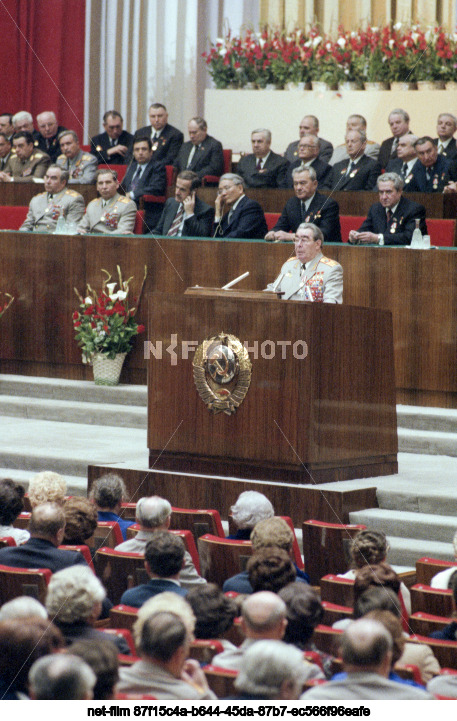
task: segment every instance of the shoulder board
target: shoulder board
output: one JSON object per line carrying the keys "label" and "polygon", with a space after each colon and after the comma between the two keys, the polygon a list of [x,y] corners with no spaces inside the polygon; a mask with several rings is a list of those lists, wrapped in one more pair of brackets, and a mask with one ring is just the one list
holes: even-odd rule
{"label": "shoulder board", "polygon": [[57,159],[60,160],[66,160],[66,156],[64,154],[60,154]]}
{"label": "shoulder board", "polygon": [[41,192],[43,193],[36,194],[38,195],[34,197],[41,197],[46,195],[46,192]]}
{"label": "shoulder board", "polygon": [[31,159],[41,158],[44,157],[44,153],[43,152],[38,150],[39,151],[36,151],[32,154]]}
{"label": "shoulder board", "polygon": [[131,199],[124,196],[121,196],[118,200],[117,202],[125,203],[127,204],[133,202]]}
{"label": "shoulder board", "polygon": [[79,193],[73,190],[67,189],[64,194],[67,195],[69,195],[73,197],[79,197],[80,195]]}
{"label": "shoulder board", "polygon": [[94,156],[90,155],[91,154],[84,153],[82,157],[83,160],[92,160]]}
{"label": "shoulder board", "polygon": [[337,266],[338,264],[338,262],[332,259],[325,257],[324,257],[320,259],[320,263],[322,263],[329,266]]}

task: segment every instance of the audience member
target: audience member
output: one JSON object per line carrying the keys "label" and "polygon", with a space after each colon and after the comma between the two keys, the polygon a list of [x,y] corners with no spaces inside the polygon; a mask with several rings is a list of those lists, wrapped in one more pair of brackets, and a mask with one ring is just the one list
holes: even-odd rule
{"label": "audience member", "polygon": [[437,127],[436,129],[438,137],[433,140],[438,149],[438,154],[443,156],[449,160],[453,160],[457,159],[457,147],[455,138],[453,137],[457,129],[457,117],[450,113],[440,113],[437,120]]}
{"label": "audience member", "polygon": [[20,618],[4,620],[0,624],[0,699],[7,700],[28,699],[28,687],[27,680],[30,668],[38,658],[52,654],[62,649],[64,642],[60,631],[46,619],[32,616],[28,618]]}
{"label": "audience member", "polygon": [[319,158],[319,139],[314,135],[309,134],[303,136],[298,143],[298,155],[297,160],[290,164],[287,171],[287,187],[293,188],[293,180],[292,171],[296,168],[303,170],[309,167],[313,168],[316,174],[316,178],[318,182],[318,189],[323,188],[328,177],[332,169],[328,163]]}
{"label": "audience member", "polygon": [[83,196],[75,191],[67,188],[69,176],[67,171],[56,165],[50,165],[47,170],[44,179],[45,192],[37,195],[31,199],[26,219],[19,229],[21,231],[30,231],[46,233],[54,233],[59,219],[64,218],[67,222],[75,225],[79,223],[84,214],[85,205]]}
{"label": "audience member", "polygon": [[179,579],[180,571],[183,565],[185,549],[182,539],[166,531],[156,531],[148,542],[145,549],[145,567],[150,579],[147,583],[131,588],[124,592],[121,598],[121,603],[138,608],[155,595],[168,591],[183,596],[187,596],[187,590],[181,587]]}
{"label": "audience member", "polygon": [[8,113],[0,113],[0,134],[5,136],[6,140],[12,141],[12,137],[14,133],[14,128],[12,120],[13,118],[12,114]]}
{"label": "audience member", "polygon": [[386,173],[379,176],[377,182],[377,187],[379,195],[379,202],[373,204],[370,208],[367,217],[358,230],[351,230],[349,234],[349,242],[355,244],[402,245],[410,245],[417,218],[420,222],[419,228],[423,234],[427,234],[427,229],[425,217],[426,213],[425,207],[403,196],[404,180],[395,173]]}
{"label": "audience member", "polygon": [[409,123],[410,119],[408,113],[402,109],[399,108],[392,110],[388,117],[388,122],[392,133],[391,137],[383,141],[380,148],[378,159],[382,169],[385,169],[390,159],[397,157],[397,150],[399,138],[410,132],[409,127]]}
{"label": "audience member", "polygon": [[242,157],[238,163],[237,168],[237,174],[242,177],[246,187],[251,188],[287,188],[287,179],[288,161],[281,156],[271,151],[271,130],[261,128],[251,132],[252,154],[248,154]]}
{"label": "audience member", "polygon": [[79,140],[75,131],[71,130],[65,130],[58,135],[58,139],[62,153],[56,160],[56,164],[65,170],[69,172],[69,183],[92,184],[95,182],[98,161],[94,155],[81,150]]}
{"label": "audience member", "polygon": [[86,562],[80,552],[59,549],[58,547],[62,542],[65,530],[65,517],[62,508],[53,503],[43,503],[33,509],[29,525],[30,539],[21,546],[0,548],[0,564],[22,568],[48,568],[54,573],[62,569],[79,564],[86,566]]}
{"label": "audience member", "polygon": [[214,218],[214,209],[197,197],[196,192],[201,183],[197,174],[190,170],[184,170],[178,174],[175,185],[175,197],[167,199],[158,223],[151,234],[172,237],[188,236],[195,237],[211,237]]}
{"label": "audience member", "polygon": [[[376,563],[367,564],[356,569],[354,576],[354,603],[360,594],[370,586],[381,586],[384,588],[390,588],[398,595],[402,613],[401,613],[405,630],[408,630],[408,617],[411,612],[410,595],[407,590],[405,594],[406,600],[400,591],[400,580],[397,574],[386,561],[380,561]],[[361,542],[361,548],[369,546],[369,540],[364,538]],[[409,604],[407,609],[406,602]]]}
{"label": "audience member", "polygon": [[173,165],[175,160],[184,141],[184,137],[182,132],[168,123],[168,115],[167,108],[161,103],[152,103],[149,109],[149,116],[150,126],[144,126],[136,131],[135,137],[150,137],[152,144],[152,153],[154,159],[163,161],[165,165]]}
{"label": "audience member", "polygon": [[361,190],[370,191],[374,188],[377,178],[381,171],[379,163],[366,155],[365,153],[367,141],[365,131],[361,130],[347,130],[345,138],[348,159],[335,163],[326,180],[325,186],[333,191],[357,191]]}
{"label": "audience member", "polygon": [[441,193],[448,183],[450,178],[449,174],[450,162],[444,155],[438,155],[438,147],[434,144],[433,139],[429,136],[425,136],[417,139],[414,145],[417,154],[418,160],[414,165],[411,175],[411,179],[408,185],[408,192]]}
{"label": "audience member", "polygon": [[[166,531],[170,528],[172,509],[171,505],[167,500],[157,496],[139,498],[136,507],[136,521],[140,526],[140,530],[135,537],[116,546],[115,550],[119,551],[144,554],[148,542],[153,538],[155,533],[159,531]],[[201,584],[206,584],[206,580],[199,576],[196,570],[189,552],[185,550],[184,559],[184,564],[181,570],[179,579],[182,587],[187,590]]]}
{"label": "audience member", "polygon": [[271,591],[277,593],[288,584],[295,582],[296,576],[296,570],[288,552],[278,547],[272,546],[258,550],[249,560],[246,566],[249,582],[253,592],[266,591]]}
{"label": "audience member", "polygon": [[258,202],[248,198],[245,194],[244,181],[238,174],[226,173],[220,177],[218,192],[215,203],[215,228],[214,237],[231,238],[263,238],[267,230],[267,226],[262,208]]}
{"label": "audience member", "polygon": [[[129,165],[121,185],[126,195],[138,205],[141,198],[146,195],[163,196],[166,192],[166,174],[164,161],[153,157],[151,137],[135,136],[133,142],[133,158]],[[151,230],[158,222],[162,209],[162,204],[153,202],[144,201],[146,227]]]}
{"label": "audience member", "polygon": [[387,165],[386,170],[387,173],[395,173],[402,177],[404,181],[407,190],[412,177],[412,170],[417,162],[417,154],[414,145],[418,137],[410,133],[400,137],[397,147],[397,158],[390,159]]}
{"label": "audience member", "polygon": [[203,118],[198,116],[191,119],[188,124],[188,132],[190,140],[182,144],[178,154],[174,162],[174,167],[180,172],[185,169],[189,169],[197,173],[200,179],[207,175],[221,176],[224,170],[224,162],[222,144],[207,133],[207,123]]}
{"label": "audience member", "polygon": [[100,638],[99,639],[83,640],[77,641],[70,646],[68,650],[71,655],[81,658],[92,670],[97,678],[93,690],[93,700],[108,700],[115,699],[116,685],[119,678],[119,666],[117,650],[111,641]]}
{"label": "audience member", "polygon": [[394,614],[387,610],[373,610],[366,614],[365,618],[379,621],[391,635],[393,644],[392,651],[391,669],[388,678],[393,681],[418,688],[423,688],[423,684],[420,684],[411,679],[404,679],[396,673],[394,668],[397,663],[401,664],[401,659],[404,653],[407,637],[402,630],[401,624],[399,618]]}
{"label": "audience member", "polygon": [[[452,620],[451,622],[440,630],[431,633],[430,637],[437,639],[454,641],[457,640],[457,620]],[[456,617],[457,599],[457,569],[454,568],[450,583],[450,587],[453,593],[453,616]]]}
{"label": "audience member", "polygon": [[63,507],[66,498],[67,488],[67,484],[64,478],[59,474],[52,471],[44,471],[33,476],[28,485],[28,496],[30,504],[33,508],[44,503],[55,503]]}
{"label": "audience member", "polygon": [[33,123],[33,117],[29,112],[25,111],[19,111],[14,115],[12,119],[12,123],[14,128],[14,133],[24,132],[28,132],[32,134],[33,140],[37,142],[37,140],[39,133],[35,129]]}
{"label": "audience member", "polygon": [[30,538],[29,531],[13,527],[13,523],[23,510],[24,506],[23,498],[25,494],[23,486],[10,479],[0,479],[0,537],[12,537],[17,545],[24,543]]}
{"label": "audience member", "polygon": [[16,132],[13,138],[13,152],[10,156],[4,170],[0,172],[0,182],[35,182],[35,180],[43,178],[51,161],[49,156],[41,151],[35,148],[34,144],[33,137],[29,132]]}
{"label": "audience member", "polygon": [[96,681],[96,677],[90,666],[77,656],[66,654],[58,654],[44,657],[35,662],[29,672],[30,698],[37,700],[91,700],[93,696],[93,691]]}
{"label": "audience member", "polygon": [[46,609],[39,601],[32,597],[23,595],[25,596],[19,596],[5,603],[3,603],[0,609],[0,622],[3,621],[13,619],[28,619],[32,617],[35,617],[47,620],[48,616]]}
{"label": "audience member", "polygon": [[196,618],[195,633],[195,638],[207,640],[216,639],[220,641],[226,650],[235,646],[223,636],[232,628],[233,622],[239,612],[238,603],[233,599],[225,595],[216,584],[209,583],[191,589],[185,599],[191,607]]}
{"label": "audience member", "polygon": [[240,671],[235,681],[235,687],[239,694],[236,698],[242,700],[291,700],[298,699],[302,691],[304,683],[307,679],[307,667],[303,662],[303,657],[298,649],[294,649],[279,640],[260,640],[252,647],[247,650],[240,665]]}
{"label": "audience member", "polygon": [[93,200],[88,204],[86,212],[78,226],[78,234],[95,233],[101,233],[121,235],[132,234],[135,226],[137,208],[135,202],[127,197],[119,194],[118,190],[120,184],[118,180],[116,171],[109,169],[99,169],[96,174],[96,186],[100,197]]}
{"label": "audience member", "polygon": [[51,158],[51,163],[55,163],[61,151],[58,137],[66,128],[58,125],[54,112],[49,111],[45,111],[36,116],[38,131],[39,131],[35,145]]}
{"label": "audience member", "polygon": [[91,152],[97,159],[98,163],[104,163],[110,165],[117,164],[121,165],[127,163],[131,150],[133,138],[132,134],[123,129],[123,119],[120,113],[115,110],[109,110],[104,113],[103,122],[104,132],[91,138]]}
{"label": "audience member", "polygon": [[293,241],[297,230],[301,223],[312,223],[320,228],[326,242],[341,242],[341,233],[338,204],[330,198],[317,192],[317,176],[313,168],[309,167],[304,170],[296,167],[292,172],[295,197],[289,199],[286,204],[279,219],[273,229],[265,235],[265,240],[274,241]]}
{"label": "audience member", "polygon": [[269,284],[265,290],[275,292],[282,292],[284,300],[290,300],[335,303],[342,303],[343,295],[343,268],[338,262],[323,255],[322,246],[325,238],[319,226],[306,222],[299,225],[294,237],[295,255],[283,264],[279,275],[274,282]]}
{"label": "audience member", "polygon": [[133,525],[134,521],[121,518],[121,501],[126,500],[127,494],[126,488],[123,479],[118,475],[114,473],[107,473],[96,480],[92,485],[89,497],[96,504],[98,515],[98,521],[113,521],[118,523],[121,529],[125,541],[127,528]]}
{"label": "audience member", "polygon": [[85,497],[74,496],[67,499],[64,504],[63,509],[65,516],[65,533],[63,543],[71,545],[85,545],[87,541],[93,534],[97,526],[98,516],[97,511],[93,504]]}
{"label": "audience member", "polygon": [[348,675],[344,680],[332,681],[305,692],[301,698],[307,702],[312,699],[327,700],[347,700],[354,699],[361,700],[380,699],[393,700],[408,699],[423,700],[433,698],[423,690],[404,685],[388,679],[391,666],[393,644],[391,635],[379,621],[364,618],[353,622],[342,635],[340,652],[343,660],[343,668]]}
{"label": "audience member", "polygon": [[[319,121],[317,117],[313,115],[307,115],[302,118],[299,127],[299,139],[305,136],[310,134],[318,137],[319,127]],[[328,141],[319,137],[319,159],[325,162],[329,162],[333,151],[333,145]],[[291,163],[296,162],[298,155],[298,146],[299,140],[297,140],[289,144],[283,156]]]}
{"label": "audience member", "polygon": [[12,142],[5,133],[0,133],[0,172],[5,170],[8,164],[8,162],[11,156]]}
{"label": "audience member", "polygon": [[236,533],[226,536],[230,539],[243,540],[250,540],[251,531],[259,521],[274,517],[274,509],[271,503],[265,495],[256,491],[244,491],[238,497],[237,501],[230,509],[233,522],[237,528]]}
{"label": "audience member", "polygon": [[[346,131],[356,130],[360,130],[367,134],[367,122],[363,115],[353,114],[348,117],[346,124]],[[335,148],[329,162],[332,166],[339,162],[349,159],[345,142]],[[365,155],[377,161],[380,148],[379,144],[371,140],[367,140],[365,151]]]}

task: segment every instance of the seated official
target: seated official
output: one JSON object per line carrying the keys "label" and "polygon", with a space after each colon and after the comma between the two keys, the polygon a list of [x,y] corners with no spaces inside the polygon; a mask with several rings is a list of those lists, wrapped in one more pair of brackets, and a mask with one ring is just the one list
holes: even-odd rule
{"label": "seated official", "polygon": [[412,177],[412,170],[418,161],[416,150],[414,146],[418,138],[414,134],[410,133],[402,136],[398,139],[397,152],[397,158],[390,159],[386,168],[386,172],[391,173],[396,173],[403,178],[405,185],[405,190],[409,191],[409,187]]}
{"label": "seated official", "polygon": [[252,154],[246,155],[239,160],[237,167],[237,174],[243,178],[246,187],[251,188],[287,188],[287,177],[288,161],[281,156],[271,151],[271,131],[267,129],[256,129],[251,134]]}
{"label": "seated official", "polygon": [[303,169],[295,168],[292,173],[295,197],[288,200],[279,219],[273,229],[264,236],[266,241],[290,241],[294,240],[296,230],[302,222],[313,223],[320,228],[326,242],[342,242],[339,215],[339,206],[334,200],[317,192],[317,177],[314,168],[310,167]]}
{"label": "seated official", "polygon": [[[138,205],[141,198],[145,195],[163,196],[166,192],[166,174],[164,161],[154,159],[150,137],[138,137],[133,139],[133,159],[128,168],[122,184],[125,194],[129,197]],[[145,206],[145,224],[148,229],[152,229],[158,222],[162,209],[162,205],[147,202]]]}
{"label": "seated official", "polygon": [[13,118],[12,114],[8,113],[0,113],[0,135],[5,135],[6,139],[12,142],[12,137],[14,133],[14,127],[12,123],[12,118]]}
{"label": "seated official", "polygon": [[318,183],[318,188],[322,188],[325,184],[325,182],[332,169],[328,163],[319,158],[320,142],[318,137],[312,134],[308,134],[299,139],[298,146],[298,159],[289,166],[287,174],[287,187],[293,188],[293,180],[292,171],[296,168],[304,169],[311,167],[315,170]]}
{"label": "seated official", "polygon": [[184,140],[183,133],[172,125],[168,124],[168,114],[166,106],[159,102],[151,104],[148,112],[150,125],[142,127],[136,130],[135,137],[151,137],[153,158],[156,160],[161,160],[167,165],[173,165]]}
{"label": "seated official", "polygon": [[175,198],[169,198],[165,204],[158,225],[153,229],[152,234],[173,237],[189,236],[194,237],[211,237],[215,210],[196,196],[196,189],[202,184],[197,174],[189,170],[185,170],[177,175],[175,187]]}
{"label": "seated official", "polygon": [[[367,122],[364,116],[357,114],[351,114],[348,118],[346,124],[346,131],[357,130],[362,130],[366,135],[367,131]],[[328,163],[332,166],[341,161],[346,160],[350,157],[347,152],[346,143],[336,146]],[[365,155],[377,161],[381,145],[371,140],[367,140],[367,144],[365,150]]]}
{"label": "seated official", "polygon": [[50,165],[44,177],[45,192],[39,194],[31,199],[26,219],[19,229],[21,231],[32,231],[46,233],[54,233],[58,221],[61,216],[68,222],[77,225],[84,215],[85,205],[83,196],[67,187],[69,176],[68,172],[56,165]]}
{"label": "seated official", "polygon": [[382,169],[386,168],[389,160],[397,157],[397,150],[399,138],[406,134],[411,132],[409,127],[410,119],[409,114],[404,110],[400,108],[396,108],[391,111],[388,117],[388,121],[392,134],[392,136],[384,140],[381,144],[378,159]]}
{"label": "seated official", "polygon": [[51,111],[42,111],[36,118],[39,133],[34,145],[50,156],[52,164],[56,162],[57,158],[61,153],[61,149],[59,144],[58,137],[66,128],[58,124],[55,114]]}
{"label": "seated official", "polygon": [[97,159],[98,163],[113,164],[126,164],[130,153],[133,139],[132,134],[123,129],[123,119],[120,113],[115,110],[108,110],[103,117],[103,122],[104,132],[91,138],[91,152]]}
{"label": "seated official", "polygon": [[379,201],[371,206],[367,217],[358,230],[351,230],[349,234],[349,242],[355,244],[402,245],[409,245],[416,225],[415,220],[420,219],[420,229],[423,235],[427,234],[426,217],[425,207],[403,196],[404,180],[395,173],[386,173],[378,177],[377,185],[379,196]]}
{"label": "seated official", "polygon": [[[325,162],[329,162],[333,151],[333,145],[328,141],[318,136],[319,130],[319,121],[317,117],[313,115],[305,115],[302,119],[299,125],[299,139],[310,134],[315,135],[319,140],[319,159]],[[298,141],[294,141],[289,144],[283,156],[291,163],[295,162],[298,157]]]}
{"label": "seated official", "polygon": [[332,191],[371,191],[375,186],[377,178],[381,171],[379,163],[365,155],[367,141],[366,134],[363,130],[350,130],[346,132],[345,140],[348,159],[335,163],[325,182],[325,186]]}
{"label": "seated official", "polygon": [[215,203],[215,228],[214,237],[229,238],[263,238],[267,230],[267,226],[262,208],[259,203],[246,197],[244,193],[244,181],[238,174],[228,173],[220,177],[218,193]]}
{"label": "seated official", "polygon": [[449,173],[450,161],[442,155],[438,155],[438,149],[430,136],[424,136],[415,141],[414,145],[419,162],[414,165],[411,175],[411,180],[408,185],[408,192],[441,193],[449,182],[450,178]]}
{"label": "seated official", "polygon": [[26,131],[16,133],[13,137],[13,150],[3,171],[0,172],[0,182],[33,182],[44,177],[47,169],[51,162],[49,155],[35,148],[32,134]]}
{"label": "seated official", "polygon": [[210,175],[221,176],[224,169],[224,162],[222,144],[207,133],[207,122],[201,117],[198,116],[191,119],[188,124],[188,133],[190,140],[182,144],[174,163],[174,167],[180,172],[185,169],[193,170],[201,179],[206,175]]}
{"label": "seated official", "polygon": [[78,137],[75,131],[69,130],[59,134],[58,138],[62,154],[58,156],[56,164],[69,172],[69,183],[91,184],[95,182],[98,161],[96,157],[81,150]]}
{"label": "seated official", "polygon": [[85,214],[78,227],[78,234],[95,233],[102,233],[123,235],[133,233],[136,217],[136,204],[128,198],[118,193],[119,184],[116,171],[102,169],[97,172],[96,185],[100,198],[95,199],[88,204]]}
{"label": "seated official", "polygon": [[449,160],[453,160],[457,159],[457,145],[454,135],[457,130],[457,117],[450,113],[440,113],[437,120],[437,128],[436,128],[438,137],[434,139],[434,143],[438,146],[438,154],[443,156]]}
{"label": "seated official", "polygon": [[288,260],[282,267],[279,275],[274,282],[268,285],[266,290],[276,292],[284,292],[282,299],[318,302],[342,303],[343,287],[343,267],[336,261],[325,257],[322,252],[324,237],[322,231],[315,225],[311,223],[302,223],[298,228],[294,239],[296,256]]}
{"label": "seated official", "polygon": [[11,156],[12,145],[12,141],[6,133],[0,131],[0,171],[3,171],[6,167]]}

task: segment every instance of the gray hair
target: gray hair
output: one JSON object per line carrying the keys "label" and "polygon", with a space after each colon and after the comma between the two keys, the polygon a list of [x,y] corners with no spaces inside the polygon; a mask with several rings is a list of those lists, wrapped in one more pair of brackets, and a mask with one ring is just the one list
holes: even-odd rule
{"label": "gray hair", "polygon": [[156,659],[164,664],[169,661],[180,647],[184,645],[187,635],[187,630],[185,624],[179,616],[173,613],[164,611],[161,611],[150,616],[145,622],[142,628],[141,638],[139,650],[148,657]]}
{"label": "gray hair", "polygon": [[75,141],[79,144],[79,139],[77,133],[73,130],[63,130],[65,131],[61,131],[58,135],[58,141],[60,142],[63,137],[69,135],[71,135]]}
{"label": "gray hair", "polygon": [[0,610],[0,622],[11,619],[37,617],[48,620],[48,615],[45,608],[39,601],[32,597],[28,596],[20,596],[10,601],[3,604]]}
{"label": "gray hair", "polygon": [[227,180],[232,181],[234,185],[242,185],[244,189],[245,186],[243,178],[240,175],[232,173],[225,173],[220,177],[219,182],[219,183],[223,180]]}
{"label": "gray hair", "polygon": [[399,141],[404,139],[408,140],[410,145],[414,147],[414,145],[418,139],[418,136],[411,133],[407,133],[399,137]]}
{"label": "gray hair", "polygon": [[394,115],[400,115],[406,123],[410,121],[410,117],[408,113],[403,109],[399,108],[396,108],[389,113],[388,119],[390,120],[391,116]]}
{"label": "gray hair", "polygon": [[258,522],[274,516],[274,510],[273,506],[266,496],[256,491],[244,491],[239,496],[236,502],[230,509],[234,522],[238,528],[242,529],[249,528],[253,528]]}
{"label": "gray hair", "polygon": [[272,135],[270,129],[260,128],[256,129],[251,132],[251,138],[253,134],[263,134],[268,142],[271,143]]}
{"label": "gray hair", "polygon": [[360,667],[368,667],[379,666],[383,661],[387,653],[392,650],[393,644],[391,635],[387,630],[380,622],[369,619],[362,618],[358,620],[353,621],[343,634],[341,642],[341,652],[343,663]]}
{"label": "gray hair", "polygon": [[70,623],[87,620],[93,611],[95,604],[103,601],[106,595],[104,587],[88,566],[78,564],[64,569],[53,574],[49,583],[46,598],[46,607],[49,617],[58,623]]}
{"label": "gray hair", "polygon": [[292,681],[296,687],[298,696],[307,676],[303,659],[303,652],[293,646],[278,640],[260,640],[247,650],[242,659],[239,675],[235,681],[235,687],[238,691],[265,699],[277,699],[284,681]]}
{"label": "gray hair", "polygon": [[63,504],[67,490],[67,484],[64,478],[59,474],[52,471],[44,471],[37,474],[30,480],[28,488],[28,495],[32,508],[47,502],[54,502],[59,504]]}
{"label": "gray hair", "polygon": [[203,117],[199,116],[195,116],[191,118],[189,122],[195,122],[200,129],[202,130],[206,130],[207,128],[207,123],[205,119]]}
{"label": "gray hair", "polygon": [[124,499],[127,497],[127,493],[124,481],[120,476],[114,473],[107,473],[100,477],[93,483],[90,494],[90,498],[94,500],[97,505],[102,508],[113,508]]}
{"label": "gray hair", "polygon": [[169,501],[158,496],[152,496],[150,497],[143,497],[138,500],[136,507],[136,517],[139,523],[146,528],[154,529],[162,526],[172,513],[172,508]]}
{"label": "gray hair", "polygon": [[302,121],[306,118],[310,118],[313,122],[314,128],[317,130],[319,130],[319,121],[317,117],[313,115],[307,114],[309,115],[305,115],[302,119]]}
{"label": "gray hair", "polygon": [[12,122],[13,126],[17,123],[22,122],[26,122],[34,124],[33,123],[33,117],[29,112],[25,111],[20,111],[14,115],[12,119]]}
{"label": "gray hair", "polygon": [[53,654],[42,657],[32,665],[29,674],[29,682],[33,697],[38,700],[83,700],[88,697],[92,699],[92,694],[96,681],[96,675],[87,663],[77,656],[69,654]]}
{"label": "gray hair", "polygon": [[324,243],[324,236],[320,228],[314,224],[305,222],[303,223],[302,223],[298,226],[297,231],[300,229],[309,229],[313,232],[314,241],[321,240],[321,243]]}
{"label": "gray hair", "polygon": [[116,182],[118,179],[118,175],[117,171],[111,168],[101,168],[99,169],[98,169],[95,176],[97,182],[100,176],[109,174]]}
{"label": "gray hair", "polygon": [[353,132],[358,133],[362,142],[362,143],[366,142],[367,138],[366,132],[364,130],[356,129],[351,129],[346,131],[346,137],[348,133]]}
{"label": "gray hair", "polygon": [[352,118],[357,118],[361,123],[364,128],[366,130],[367,122],[365,118],[365,117],[359,114],[350,114],[352,115],[348,116],[347,122]]}
{"label": "gray hair", "polygon": [[318,178],[317,177],[315,169],[309,166],[305,168],[303,168],[297,167],[292,170],[292,177],[295,178],[297,174],[301,173],[300,174],[305,172],[309,174],[309,176],[310,180],[314,181]]}
{"label": "gray hair", "polygon": [[306,134],[299,140],[298,145],[299,146],[302,141],[305,140],[309,143],[311,141],[315,148],[316,147],[320,147],[320,140],[317,135],[309,134],[310,133]]}
{"label": "gray hair", "polygon": [[404,186],[404,181],[402,177],[396,173],[392,172],[388,172],[381,175],[377,178],[377,187],[379,191],[379,183],[386,182],[392,182],[396,190],[402,190]]}
{"label": "gray hair", "polygon": [[53,122],[57,122],[56,116],[54,112],[52,111],[42,111],[41,113],[36,116],[37,121],[40,122],[40,118],[44,117],[42,116],[45,115],[50,115],[52,118]]}
{"label": "gray hair", "polygon": [[450,117],[452,120],[454,124],[454,127],[457,128],[457,117],[451,113],[449,112],[443,112],[438,115],[437,121],[439,121],[441,117]]}
{"label": "gray hair", "polygon": [[56,169],[60,171],[60,176],[61,180],[63,180],[67,183],[68,183],[69,177],[69,171],[64,169],[60,166],[55,164],[52,164],[48,166],[47,170],[56,170]]}

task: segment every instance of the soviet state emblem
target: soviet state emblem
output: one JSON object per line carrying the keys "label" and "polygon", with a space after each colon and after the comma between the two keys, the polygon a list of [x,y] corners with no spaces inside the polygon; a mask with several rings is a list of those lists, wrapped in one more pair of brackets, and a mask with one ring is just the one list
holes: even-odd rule
{"label": "soviet state emblem", "polygon": [[204,340],[197,348],[194,356],[193,369],[194,381],[200,396],[213,413],[223,412],[229,415],[235,412],[237,407],[242,403],[250,386],[252,366],[247,351],[236,336],[221,332],[217,335]]}

